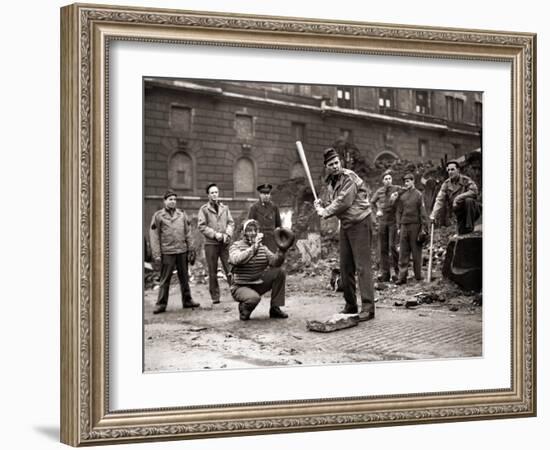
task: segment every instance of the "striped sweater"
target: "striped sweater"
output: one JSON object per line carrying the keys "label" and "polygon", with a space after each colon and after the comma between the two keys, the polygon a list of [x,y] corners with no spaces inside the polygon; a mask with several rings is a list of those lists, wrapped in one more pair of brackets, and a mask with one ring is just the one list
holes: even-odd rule
{"label": "striped sweater", "polygon": [[261,277],[266,268],[271,267],[279,267],[284,262],[284,254],[280,251],[273,253],[264,245],[260,245],[255,252],[252,246],[243,239],[235,242],[231,245],[229,252],[229,262],[233,267],[232,271],[233,275],[233,282],[239,285],[254,284],[258,284],[262,283]]}

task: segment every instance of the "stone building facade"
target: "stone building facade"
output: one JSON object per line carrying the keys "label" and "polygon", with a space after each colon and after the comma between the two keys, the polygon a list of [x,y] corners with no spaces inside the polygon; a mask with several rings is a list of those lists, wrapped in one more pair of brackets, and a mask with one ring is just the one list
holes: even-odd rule
{"label": "stone building facade", "polygon": [[304,174],[296,149],[295,140],[301,140],[305,149],[313,178],[321,186],[323,150],[338,139],[353,143],[369,166],[382,159],[396,159],[420,162],[432,161],[437,165],[442,158],[457,158],[481,147],[482,93],[339,86],[301,85],[195,80],[154,79],[144,80],[144,227],[148,226],[151,215],[162,205],[162,194],[168,188],[175,190],[182,199],[180,205],[193,217],[206,199],[205,186],[213,181],[218,184],[222,198],[236,215],[245,211],[256,198],[255,185],[267,182],[277,186]]}

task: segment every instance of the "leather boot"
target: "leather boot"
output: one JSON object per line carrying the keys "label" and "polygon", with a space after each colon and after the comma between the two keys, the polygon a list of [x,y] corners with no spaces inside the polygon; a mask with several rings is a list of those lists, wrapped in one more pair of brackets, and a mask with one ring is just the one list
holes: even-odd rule
{"label": "leather boot", "polygon": [[360,313],[358,315],[360,323],[361,322],[370,320],[374,319],[375,316],[374,301],[370,302],[362,302],[362,309]]}
{"label": "leather boot", "polygon": [[183,302],[183,308],[192,308],[199,307],[200,305],[199,303],[195,302],[191,299],[189,299]]}
{"label": "leather boot", "polygon": [[249,308],[245,303],[240,303],[238,304],[239,316],[240,320],[241,320],[245,321],[250,319],[251,312],[252,312]]}
{"label": "leather boot", "polygon": [[359,306],[355,305],[346,304],[344,308],[340,311],[340,314],[357,314],[358,312],[358,307]]}
{"label": "leather boot", "polygon": [[270,309],[269,313],[269,317],[272,318],[284,318],[282,319],[288,318],[288,314],[287,314],[283,311],[277,306],[272,306]]}
{"label": "leather boot", "polygon": [[167,308],[163,305],[157,305],[153,311],[153,315],[154,314],[164,313],[166,309]]}

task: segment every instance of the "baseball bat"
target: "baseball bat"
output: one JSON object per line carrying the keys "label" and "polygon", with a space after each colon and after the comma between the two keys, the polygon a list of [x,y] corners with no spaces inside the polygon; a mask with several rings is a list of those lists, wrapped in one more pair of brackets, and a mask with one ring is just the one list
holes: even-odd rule
{"label": "baseball bat", "polygon": [[302,145],[301,141],[296,141],[296,145],[298,153],[306,174],[309,183],[313,193],[314,199],[317,200],[318,198],[316,192],[311,175],[303,146]]}

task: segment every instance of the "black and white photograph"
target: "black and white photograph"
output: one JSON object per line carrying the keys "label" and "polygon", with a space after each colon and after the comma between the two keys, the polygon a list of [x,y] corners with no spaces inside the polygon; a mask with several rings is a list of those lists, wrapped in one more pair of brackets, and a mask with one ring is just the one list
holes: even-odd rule
{"label": "black and white photograph", "polygon": [[[7,2],[3,10],[2,131],[2,296],[5,306],[2,327],[2,447],[11,450],[57,450],[74,447],[151,450],[333,450],[346,445],[409,450],[542,449],[550,428],[550,327],[550,285],[544,281],[549,270],[550,209],[544,193],[550,191],[550,126],[550,31],[543,1],[493,3],[465,0],[450,6],[439,1],[327,2],[224,0],[130,0],[83,3],[31,0],[25,3]],[[443,186],[454,186],[468,176],[467,195],[448,198]],[[419,221],[406,222],[408,196],[419,199]]]}
{"label": "black and white photograph", "polygon": [[483,211],[483,92],[384,86],[331,85],[154,77],[143,77],[143,369],[145,373],[205,370],[236,369],[483,357],[483,279],[482,275]]}

